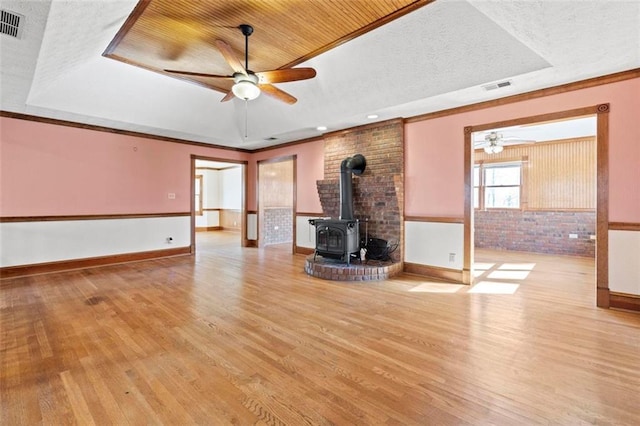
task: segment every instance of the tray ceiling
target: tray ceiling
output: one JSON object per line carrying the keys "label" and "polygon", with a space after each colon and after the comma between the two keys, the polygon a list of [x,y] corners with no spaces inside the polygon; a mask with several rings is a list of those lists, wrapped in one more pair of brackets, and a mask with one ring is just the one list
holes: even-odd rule
{"label": "tray ceiling", "polygon": [[245,54],[245,39],[238,27],[241,23],[253,26],[254,32],[249,39],[249,68],[253,71],[273,70],[292,67],[429,3],[434,0],[359,0],[355,1],[333,0],[314,1],[302,0],[278,0],[249,2],[245,0],[215,0],[196,2],[185,0],[141,0],[104,52],[105,56],[127,63],[206,86],[227,93],[232,84],[201,77],[180,76],[162,71],[168,69],[230,76],[232,71],[215,45],[215,41],[219,39],[228,43],[244,64]]}
{"label": "tray ceiling", "polygon": [[[376,121],[413,116],[506,97],[614,73],[640,69],[640,0],[528,1],[494,0],[440,0],[425,2],[351,0],[267,1],[210,0],[188,1],[153,0],[142,3],[136,0],[85,1],[71,0],[2,0],[0,8],[24,16],[20,38],[0,34],[0,108],[4,113],[21,114],[233,148],[251,150],[299,140]],[[220,27],[249,23],[256,29],[250,40],[250,67],[255,71],[291,66],[312,67],[318,72],[315,78],[285,83],[280,87],[299,100],[291,106],[265,95],[247,103],[239,99],[221,102],[223,94],[199,83],[161,72],[166,67],[225,74],[230,71],[210,39],[222,37],[241,58],[244,52],[243,36],[237,28],[214,28],[213,16]],[[510,85],[488,91],[483,88],[508,80]],[[140,11],[144,4],[150,18],[143,26]],[[127,37],[136,34],[141,44],[131,43]],[[329,8],[325,15],[314,12],[316,8]],[[410,11],[400,17],[395,10]],[[376,5],[393,8],[377,10]],[[160,13],[161,5],[170,8]]]}

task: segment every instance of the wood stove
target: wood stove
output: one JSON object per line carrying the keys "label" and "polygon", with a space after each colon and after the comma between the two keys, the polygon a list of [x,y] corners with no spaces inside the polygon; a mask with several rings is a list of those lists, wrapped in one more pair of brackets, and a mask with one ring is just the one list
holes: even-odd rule
{"label": "wood stove", "polygon": [[349,264],[351,255],[358,255],[360,249],[359,224],[357,220],[323,219],[310,219],[309,222],[316,228],[316,242],[315,255],[319,255],[326,258],[338,259]]}
{"label": "wood stove", "polygon": [[316,228],[316,244],[314,258],[318,255],[334,259],[338,259],[349,264],[352,255],[358,256],[360,249],[359,222],[353,216],[352,173],[359,175],[365,171],[366,163],[364,156],[357,154],[344,160],[341,164],[340,187],[340,217],[336,219],[310,219],[309,223]]}

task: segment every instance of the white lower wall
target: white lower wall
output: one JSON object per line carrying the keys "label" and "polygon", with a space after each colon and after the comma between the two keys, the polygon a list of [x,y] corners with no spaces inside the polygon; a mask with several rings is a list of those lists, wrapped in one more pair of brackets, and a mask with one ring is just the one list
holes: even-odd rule
{"label": "white lower wall", "polygon": [[609,253],[609,262],[608,266],[609,274],[609,290],[615,292],[640,295],[640,232],[636,231],[612,230],[608,232],[609,245],[608,249]]}
{"label": "white lower wall", "polygon": [[[405,249],[404,262],[459,270],[463,270],[464,229],[464,225],[456,223],[416,222],[405,222]],[[454,261],[450,261],[450,253],[454,253]]]}
{"label": "white lower wall", "polygon": [[[172,217],[134,218],[66,221],[22,222],[0,223],[0,267],[14,266],[131,253],[190,246],[190,216],[185,216]],[[172,243],[167,242],[167,237],[172,237]]]}
{"label": "white lower wall", "polygon": [[247,215],[247,239],[250,240],[257,240],[258,238],[257,219],[257,214],[253,213]]}
{"label": "white lower wall", "polygon": [[220,212],[216,210],[217,211],[204,211],[202,216],[195,216],[196,223],[195,224],[196,227],[215,227],[220,226]]}
{"label": "white lower wall", "polygon": [[316,244],[315,237],[315,226],[310,225],[309,222],[310,219],[316,219],[321,217],[297,216],[296,219],[296,246],[314,249]]}
{"label": "white lower wall", "polygon": [[220,219],[220,211],[215,210],[217,211],[208,211],[204,212],[204,214],[207,219],[207,227],[214,227],[221,226]]}

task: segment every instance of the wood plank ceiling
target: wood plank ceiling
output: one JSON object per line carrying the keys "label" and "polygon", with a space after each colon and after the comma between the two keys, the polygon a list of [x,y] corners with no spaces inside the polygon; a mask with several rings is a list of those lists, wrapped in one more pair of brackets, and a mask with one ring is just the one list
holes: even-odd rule
{"label": "wood plank ceiling", "polygon": [[104,56],[170,76],[187,80],[225,93],[230,90],[232,82],[213,81],[204,77],[181,76],[165,73],[164,68],[230,76],[232,71],[214,44],[217,38],[227,42],[244,63],[245,46],[244,37],[238,27],[242,23],[255,27],[249,41],[249,68],[254,71],[290,68],[429,3],[434,0],[268,0],[258,1],[236,0],[212,0],[195,2],[187,0],[141,0],[105,51]]}

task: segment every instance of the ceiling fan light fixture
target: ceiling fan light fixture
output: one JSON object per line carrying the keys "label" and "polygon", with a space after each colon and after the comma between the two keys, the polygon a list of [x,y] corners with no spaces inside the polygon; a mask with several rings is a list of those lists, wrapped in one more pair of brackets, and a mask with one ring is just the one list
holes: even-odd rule
{"label": "ceiling fan light fixture", "polygon": [[502,152],[504,148],[503,147],[502,145],[496,144],[491,144],[484,147],[484,151],[488,154],[496,154]]}
{"label": "ceiling fan light fixture", "polygon": [[490,143],[496,143],[500,141],[503,137],[501,133],[498,133],[494,131],[491,131],[489,134],[485,135],[485,140]]}
{"label": "ceiling fan light fixture", "polygon": [[240,99],[245,100],[251,100],[255,99],[259,96],[261,91],[257,85],[253,82],[249,80],[241,80],[234,84],[232,89],[233,94]]}

